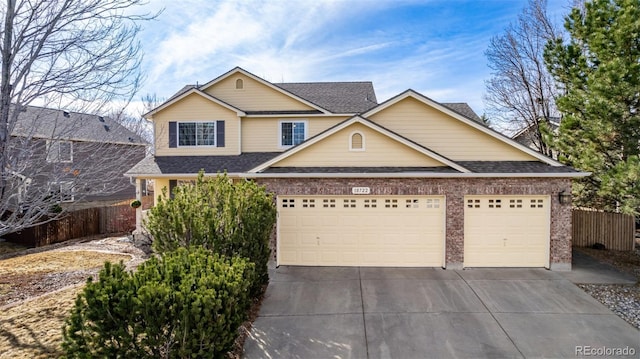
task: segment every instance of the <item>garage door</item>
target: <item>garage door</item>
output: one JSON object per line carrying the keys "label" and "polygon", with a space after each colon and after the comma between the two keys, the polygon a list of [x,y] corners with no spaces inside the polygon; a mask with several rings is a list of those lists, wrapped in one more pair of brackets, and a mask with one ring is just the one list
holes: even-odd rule
{"label": "garage door", "polygon": [[444,250],[444,197],[405,196],[381,197],[366,196],[356,197],[310,196],[278,196],[279,215],[278,220],[278,263],[286,265],[337,266],[443,266]]}
{"label": "garage door", "polygon": [[550,232],[549,227],[550,219],[549,196],[465,196],[464,223],[464,267],[549,267],[549,258]]}

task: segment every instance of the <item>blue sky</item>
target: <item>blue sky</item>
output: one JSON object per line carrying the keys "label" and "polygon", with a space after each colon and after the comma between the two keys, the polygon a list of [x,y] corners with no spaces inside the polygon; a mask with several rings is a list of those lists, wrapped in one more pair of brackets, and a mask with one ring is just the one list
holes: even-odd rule
{"label": "blue sky", "polygon": [[[139,95],[154,94],[162,99],[170,96],[186,84],[204,83],[233,68],[239,66],[271,82],[354,81],[373,81],[379,103],[409,88],[416,90],[439,102],[468,102],[480,116],[484,111],[483,95],[485,91],[484,81],[491,77],[484,53],[491,37],[501,34],[510,22],[514,22],[526,4],[526,0],[493,0],[471,1],[456,0],[408,1],[363,0],[341,1],[307,0],[290,1],[188,0],[151,0],[146,8],[151,11],[165,8],[157,20],[143,24],[141,39],[145,53],[143,68],[147,78]],[[550,16],[560,23],[567,12],[569,0],[548,0]]]}

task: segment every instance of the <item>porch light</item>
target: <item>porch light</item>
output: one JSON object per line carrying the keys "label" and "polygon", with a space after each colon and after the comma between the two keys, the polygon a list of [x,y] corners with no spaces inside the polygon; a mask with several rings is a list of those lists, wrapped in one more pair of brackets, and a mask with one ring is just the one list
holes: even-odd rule
{"label": "porch light", "polygon": [[564,205],[569,204],[571,204],[572,197],[571,193],[569,193],[564,190],[562,190],[562,191],[558,193],[559,202]]}

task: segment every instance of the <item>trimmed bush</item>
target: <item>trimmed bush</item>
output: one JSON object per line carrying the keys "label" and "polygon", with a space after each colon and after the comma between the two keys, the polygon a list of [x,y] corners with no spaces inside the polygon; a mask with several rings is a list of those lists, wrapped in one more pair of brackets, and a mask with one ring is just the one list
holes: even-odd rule
{"label": "trimmed bush", "polygon": [[112,264],[107,262],[99,274],[99,280],[95,282],[89,279],[85,288],[78,296],[71,314],[67,319],[63,331],[63,348],[67,358],[119,357],[124,358],[184,358],[188,357],[209,358],[223,357],[230,350],[237,335],[237,329],[245,319],[251,302],[249,292],[254,275],[254,265],[243,258],[225,258],[202,248],[195,247],[190,249],[181,248],[173,252],[164,254],[160,259],[154,257],[145,262],[133,273],[125,271],[123,264]]}
{"label": "trimmed bush", "polygon": [[257,295],[263,285],[268,282],[267,264],[270,256],[269,241],[276,219],[276,210],[272,195],[263,187],[249,181],[242,180],[234,183],[226,174],[219,174],[214,178],[205,178],[201,171],[196,182],[176,187],[172,193],[173,199],[162,199],[150,210],[144,225],[153,238],[153,249],[161,253],[194,245],[202,246],[227,257],[238,256],[244,257],[256,264],[257,280],[251,292]]}

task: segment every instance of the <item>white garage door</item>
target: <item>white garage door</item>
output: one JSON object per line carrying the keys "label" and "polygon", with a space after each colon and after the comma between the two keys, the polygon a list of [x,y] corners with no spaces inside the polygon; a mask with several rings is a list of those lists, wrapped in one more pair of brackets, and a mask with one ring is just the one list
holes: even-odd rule
{"label": "white garage door", "polygon": [[391,197],[363,196],[344,197],[326,196],[278,196],[279,215],[278,220],[278,263],[282,265],[335,266],[425,266],[442,267],[444,256],[444,197],[428,196],[395,196]]}
{"label": "white garage door", "polygon": [[550,205],[548,196],[465,196],[464,223],[464,267],[549,267],[550,223]]}

